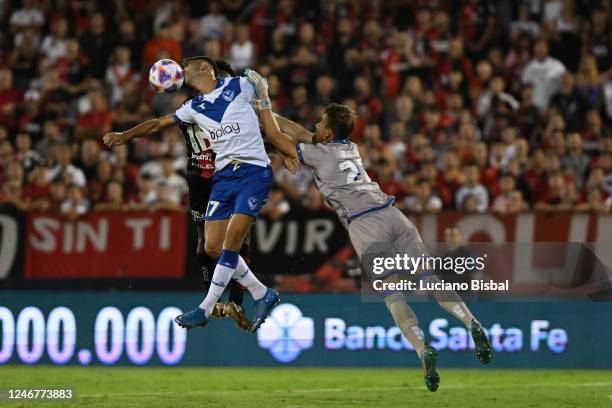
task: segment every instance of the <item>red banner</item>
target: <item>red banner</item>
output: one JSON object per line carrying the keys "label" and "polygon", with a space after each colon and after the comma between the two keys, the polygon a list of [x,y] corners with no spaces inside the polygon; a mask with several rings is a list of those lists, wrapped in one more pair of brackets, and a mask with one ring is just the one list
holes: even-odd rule
{"label": "red banner", "polygon": [[612,215],[564,212],[550,213],[542,212],[524,213],[516,215],[470,214],[451,212],[445,212],[435,215],[409,216],[417,226],[425,242],[444,242],[444,229],[450,225],[457,225],[462,232],[466,240],[472,242],[491,242],[495,243],[508,242],[608,242],[612,241]]}
{"label": "red banner", "polygon": [[131,212],[127,213],[93,213],[73,222],[55,214],[45,213],[29,213],[27,219],[25,277],[31,278],[175,278],[184,276],[185,268],[186,215],[181,212]]}

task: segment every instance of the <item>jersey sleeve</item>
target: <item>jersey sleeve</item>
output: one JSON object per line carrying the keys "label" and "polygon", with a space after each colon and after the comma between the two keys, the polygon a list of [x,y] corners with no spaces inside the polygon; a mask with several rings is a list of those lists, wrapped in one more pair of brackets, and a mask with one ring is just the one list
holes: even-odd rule
{"label": "jersey sleeve", "polygon": [[249,82],[247,78],[243,76],[240,77],[240,85],[241,91],[240,95],[248,102],[250,102],[253,98],[255,93],[253,85]]}
{"label": "jersey sleeve", "polygon": [[296,147],[298,157],[301,163],[314,167],[320,164],[322,155],[319,148],[315,145],[312,144],[298,143]]}
{"label": "jersey sleeve", "polygon": [[186,127],[190,124],[196,123],[193,117],[193,110],[191,106],[192,99],[182,105],[179,109],[176,110],[173,116],[174,121],[181,127]]}

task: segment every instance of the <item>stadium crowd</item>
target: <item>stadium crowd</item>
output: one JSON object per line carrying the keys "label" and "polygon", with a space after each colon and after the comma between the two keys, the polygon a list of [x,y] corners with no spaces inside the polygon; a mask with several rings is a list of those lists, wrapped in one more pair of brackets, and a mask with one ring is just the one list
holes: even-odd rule
{"label": "stadium crowd", "polygon": [[[202,54],[229,61],[237,72],[252,66],[268,78],[275,111],[312,129],[326,103],[336,101],[350,105],[359,114],[352,138],[359,144],[366,170],[385,192],[397,197],[397,205],[408,212],[435,212],[447,209],[471,212],[514,213],[529,210],[567,210],[609,212],[612,206],[612,1],[579,0],[463,1],[423,0],[366,1],[362,0],[299,1],[295,0],[130,1],[0,0],[0,201],[24,209],[57,210],[72,218],[94,210],[162,209],[183,211],[188,203],[183,173],[186,161],[184,140],[178,128],[107,151],[100,140],[107,131],[126,129],[150,118],[172,113],[187,97],[187,93],[154,94],[147,85],[149,65],[161,58],[181,59]],[[317,211],[326,207],[306,167],[292,175],[273,157],[276,183],[263,212],[276,219],[291,210]]]}

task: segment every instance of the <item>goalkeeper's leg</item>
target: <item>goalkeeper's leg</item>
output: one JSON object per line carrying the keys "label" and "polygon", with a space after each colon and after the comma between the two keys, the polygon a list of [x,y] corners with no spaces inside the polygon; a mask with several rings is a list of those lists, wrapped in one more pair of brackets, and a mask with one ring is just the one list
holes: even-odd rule
{"label": "goalkeeper's leg", "polygon": [[405,337],[413,346],[423,366],[425,383],[428,389],[433,392],[437,390],[439,385],[439,376],[437,372],[437,353],[436,349],[430,346],[425,345],[423,333],[418,324],[418,320],[412,309],[407,304],[404,296],[402,292],[397,292],[385,297],[385,303],[393,318],[397,326]]}
{"label": "goalkeeper's leg", "polygon": [[[480,322],[474,316],[457,292],[453,291],[435,291],[433,295],[440,306],[449,313],[461,321],[469,331],[474,341],[476,348],[476,354],[479,361],[484,364],[488,364],[492,358],[492,347],[485,330]],[[438,277],[432,274],[425,278],[425,282],[439,282]]]}

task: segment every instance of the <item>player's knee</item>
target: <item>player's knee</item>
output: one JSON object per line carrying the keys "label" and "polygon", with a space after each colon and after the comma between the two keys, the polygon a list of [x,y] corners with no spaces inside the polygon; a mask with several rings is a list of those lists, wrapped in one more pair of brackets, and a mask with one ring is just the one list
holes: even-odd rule
{"label": "player's knee", "polygon": [[220,257],[221,253],[221,247],[217,245],[212,244],[207,241],[204,245],[204,250],[207,255],[212,259],[216,259]]}
{"label": "player's knee", "polygon": [[393,307],[396,303],[405,303],[406,300],[404,294],[401,292],[396,292],[394,293],[389,295],[384,298],[385,303],[387,307],[390,311],[392,311]]}

